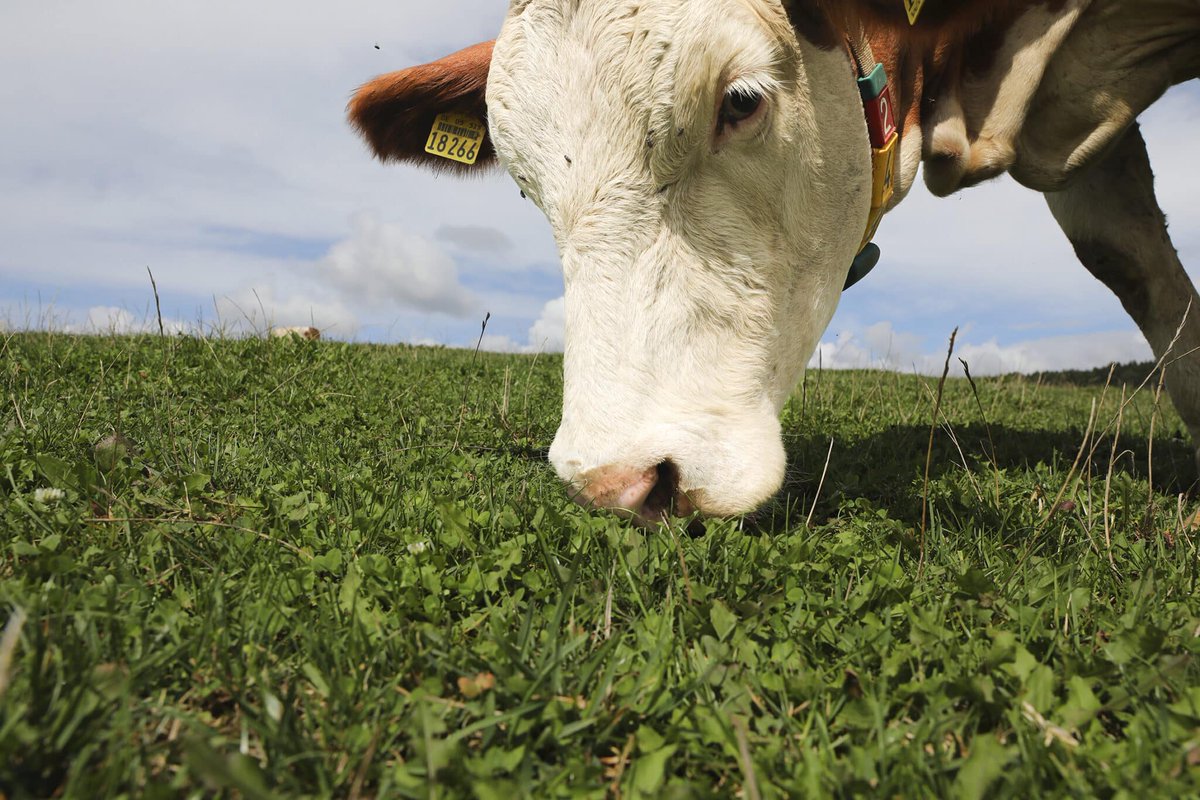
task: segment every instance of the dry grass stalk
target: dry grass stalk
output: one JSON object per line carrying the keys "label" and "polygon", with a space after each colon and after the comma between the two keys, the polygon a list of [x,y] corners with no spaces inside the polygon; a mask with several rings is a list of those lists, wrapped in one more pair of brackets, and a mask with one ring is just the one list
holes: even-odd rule
{"label": "dry grass stalk", "polygon": [[1053,741],[1057,741],[1071,749],[1078,747],[1079,742],[1070,731],[1049,721],[1031,704],[1027,700],[1021,703],[1023,717],[1040,729],[1044,735],[1043,745],[1048,747]]}
{"label": "dry grass stalk", "polygon": [[[152,271],[147,265],[147,270],[151,284],[155,302],[156,314],[162,348],[163,360],[163,378],[169,378],[170,370],[170,343],[166,336],[162,319],[160,298]],[[172,453],[178,457],[179,451],[175,432],[174,417],[170,412],[164,414],[167,429]],[[117,419],[119,424],[120,415],[118,407]]]}
{"label": "dry grass stalk", "polygon": [[1165,382],[1165,368],[1159,370],[1159,379],[1155,390],[1153,407],[1150,422],[1147,446],[1147,505],[1145,515],[1144,526],[1152,526],[1155,507],[1154,496],[1153,469],[1153,446],[1155,427],[1160,411],[1160,401]]}
{"label": "dry grass stalk", "polygon": [[[459,418],[456,427],[454,441],[452,447],[453,450],[457,451],[462,427],[467,409],[467,396],[470,385],[474,376],[472,369],[472,374],[464,382],[462,396],[460,403],[460,409]],[[486,332],[486,326],[490,318],[490,312],[487,312],[481,324],[481,329],[472,358],[471,366],[473,368],[478,359],[478,355],[481,349],[482,339]]]}
{"label": "dry grass stalk", "polygon": [[928,497],[929,479],[931,466],[933,441],[945,385],[958,328],[956,326],[950,336],[943,372],[938,384],[937,393],[929,433],[924,473],[922,500],[922,512],[919,543],[918,581],[923,575],[926,554],[925,541],[927,528],[929,507]]}
{"label": "dry grass stalk", "polygon": [[18,606],[10,617],[0,637],[0,699],[2,699],[8,687],[10,681],[12,660],[15,652],[21,630],[27,618],[26,612]]}
{"label": "dry grass stalk", "polygon": [[835,439],[831,437],[827,455],[817,489],[813,499],[811,508],[806,520],[806,528],[811,528],[812,519],[815,512],[820,495],[827,474]]}
{"label": "dry grass stalk", "polygon": [[603,619],[603,639],[606,641],[610,639],[612,634],[613,589],[613,583],[615,579],[615,564],[610,571],[605,603]]}
{"label": "dry grass stalk", "polygon": [[504,382],[500,412],[500,417],[503,424],[507,427],[511,387],[511,366],[505,366]]}
{"label": "dry grass stalk", "polygon": [[[1110,433],[1112,426],[1111,418],[1099,435],[1094,436],[1084,461],[1081,473],[1086,483],[1085,495],[1092,497],[1093,460],[1105,437]],[[1102,390],[1097,410],[1098,417],[1104,408],[1107,395],[1116,366],[1114,362],[1110,367],[1106,382]],[[1090,512],[1085,519],[1090,533],[1093,523]],[[1122,397],[1126,396],[1123,386]]]}
{"label": "dry grass stalk", "polygon": [[527,439],[531,437],[532,425],[528,407],[529,393],[529,388],[532,382],[532,378],[533,372],[543,351],[540,349],[534,355],[527,370],[526,375],[522,401],[522,413],[526,422],[526,429],[525,434]]}
{"label": "dry grass stalk", "polygon": [[371,736],[371,744],[367,744],[367,751],[362,756],[358,771],[355,771],[354,780],[350,785],[349,800],[359,800],[362,795],[362,786],[366,781],[367,773],[379,745],[379,733],[377,729]]}
{"label": "dry grass stalk", "polygon": [[13,405],[17,420],[23,432],[27,432],[28,430],[26,423],[23,417],[19,406],[16,399],[15,395],[9,395]]}
{"label": "dry grass stalk", "polygon": [[1122,385],[1122,402],[1118,409],[1116,427],[1112,437],[1109,460],[1105,475],[1103,509],[1103,524],[1107,554],[1111,569],[1115,574],[1117,570],[1112,552],[1111,525],[1110,510],[1111,480],[1117,457],[1117,450],[1123,418],[1123,411],[1125,407],[1125,399],[1126,389]]}
{"label": "dry grass stalk", "polygon": [[1045,525],[1059,509],[1062,500],[1072,482],[1074,476],[1094,431],[1096,421],[1099,408],[1097,401],[1093,398],[1087,425],[1076,456],[1053,502],[1047,515],[1042,521],[1041,525]]}
{"label": "dry grass stalk", "polygon": [[622,798],[621,783],[625,771],[630,761],[630,757],[636,738],[634,734],[630,734],[623,748],[619,752],[615,747],[611,749],[612,756],[599,758],[600,762],[606,765],[605,777],[609,778],[609,794],[616,800]]}
{"label": "dry grass stalk", "polygon": [[1000,482],[1000,471],[996,455],[996,450],[989,423],[980,398],[977,386],[970,372],[968,363],[964,359],[959,358],[972,391],[978,409],[984,424],[989,446],[988,458],[993,468],[993,473],[995,484],[995,503],[999,508],[1001,495]]}
{"label": "dry grass stalk", "polygon": [[[967,478],[978,501],[982,504],[984,501],[981,489],[971,469],[960,442],[947,415],[942,411],[940,415],[943,429],[955,448]],[[929,389],[925,386],[927,393]]]}
{"label": "dry grass stalk", "polygon": [[731,721],[734,728],[739,750],[739,764],[743,772],[744,786],[744,795],[747,800],[761,800],[761,795],[759,790],[755,771],[750,752],[747,732],[744,724],[738,716],[732,716]]}

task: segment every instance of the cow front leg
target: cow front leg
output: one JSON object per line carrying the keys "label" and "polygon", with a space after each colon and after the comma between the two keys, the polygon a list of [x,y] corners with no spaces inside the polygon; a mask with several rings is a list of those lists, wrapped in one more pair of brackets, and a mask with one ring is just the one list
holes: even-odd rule
{"label": "cow front leg", "polygon": [[1166,385],[1176,409],[1188,427],[1194,444],[1200,445],[1200,297],[1184,269],[1169,236],[1166,221],[1155,197],[1153,176],[1144,140],[1136,122],[1101,160],[1084,170],[1064,190],[1045,193],[1050,209],[1085,267],[1114,292],[1142,331],[1158,359],[1169,349]]}

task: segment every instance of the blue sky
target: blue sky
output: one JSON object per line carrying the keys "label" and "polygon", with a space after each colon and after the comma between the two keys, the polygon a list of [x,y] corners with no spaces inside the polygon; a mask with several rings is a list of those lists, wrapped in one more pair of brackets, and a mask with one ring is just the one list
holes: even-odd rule
{"label": "blue sky", "polygon": [[[330,335],[357,340],[473,344],[484,313],[492,313],[486,345],[494,349],[554,349],[561,345],[562,285],[548,224],[503,173],[467,180],[376,163],[344,123],[344,107],[354,87],[377,74],[424,61],[496,34],[507,5],[497,0],[305,2],[212,0],[174,3],[128,0],[118,4],[7,3],[0,12],[0,102],[7,109],[0,142],[0,325],[52,324],[75,330],[136,330],[149,321],[153,301],[145,269],[155,272],[169,326],[184,331],[199,322],[237,328],[314,323]],[[880,228],[883,262],[870,277],[847,294],[819,349],[824,365],[939,370],[950,329],[960,326],[959,350],[978,372],[1084,366],[1148,356],[1148,349],[1114,297],[1079,266],[1040,197],[1004,179],[939,201],[919,186]],[[1176,88],[1143,118],[1163,204],[1185,264],[1200,269],[1200,200],[1189,132],[1200,125],[1200,86]]]}

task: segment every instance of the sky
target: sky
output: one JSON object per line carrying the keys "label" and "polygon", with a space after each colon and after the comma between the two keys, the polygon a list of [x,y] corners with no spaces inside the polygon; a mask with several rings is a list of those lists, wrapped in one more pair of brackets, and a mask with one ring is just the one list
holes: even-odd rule
{"label": "sky", "polygon": [[[0,12],[0,283],[0,327],[129,332],[157,327],[148,269],[157,283],[165,325],[171,330],[264,330],[271,325],[315,325],[327,336],[351,340],[475,346],[484,314],[491,314],[483,344],[487,349],[537,352],[562,349],[562,279],[548,223],[503,172],[467,179],[376,162],[345,122],[344,108],[354,88],[376,75],[426,61],[497,34],[507,6],[502,0],[345,0],[338,4],[283,0],[119,0],[9,0]],[[879,230],[883,261],[869,277],[846,293],[813,361],[827,367],[876,367],[940,373],[950,330],[959,327],[957,351],[977,374],[1095,366],[1150,357],[1149,348],[1114,296],[1079,265],[1040,197],[1005,178],[945,199],[934,198],[919,184]],[[1200,201],[1189,133],[1200,123],[1200,88],[1195,81],[1173,90],[1142,117],[1160,197],[1184,264],[1200,271]]]}

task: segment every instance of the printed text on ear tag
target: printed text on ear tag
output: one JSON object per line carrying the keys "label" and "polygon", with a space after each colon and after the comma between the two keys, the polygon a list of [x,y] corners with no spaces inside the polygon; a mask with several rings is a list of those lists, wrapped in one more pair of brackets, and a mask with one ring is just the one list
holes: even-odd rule
{"label": "printed text on ear tag", "polygon": [[893,198],[894,192],[894,178],[897,144],[899,137],[894,132],[884,148],[872,148],[872,208],[887,208]]}
{"label": "printed text on ear tag", "polygon": [[436,117],[425,146],[425,152],[469,165],[474,164],[479,154],[485,133],[485,124],[476,117],[458,113],[443,113]]}
{"label": "printed text on ear tag", "polygon": [[914,25],[916,22],[923,7],[925,0],[904,0],[904,3],[910,25]]}

